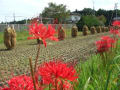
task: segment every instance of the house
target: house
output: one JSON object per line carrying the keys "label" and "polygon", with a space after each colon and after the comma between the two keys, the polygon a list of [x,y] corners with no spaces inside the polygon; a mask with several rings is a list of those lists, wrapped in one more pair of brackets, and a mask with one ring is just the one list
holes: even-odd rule
{"label": "house", "polygon": [[81,16],[77,13],[70,13],[70,15],[68,19],[67,20],[68,23],[76,23],[80,20]]}
{"label": "house", "polygon": [[120,17],[115,17],[114,16],[113,21],[118,20],[120,21]]}

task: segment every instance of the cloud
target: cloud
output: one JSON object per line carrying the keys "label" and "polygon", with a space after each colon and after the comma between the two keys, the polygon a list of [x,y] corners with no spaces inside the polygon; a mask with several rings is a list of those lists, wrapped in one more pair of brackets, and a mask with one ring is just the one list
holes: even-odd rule
{"label": "cloud", "polygon": [[[36,16],[43,11],[44,8],[47,7],[49,2],[53,2],[57,4],[63,4],[67,6],[67,8],[71,10],[72,11],[74,11],[76,9],[81,10],[85,8],[93,8],[93,0],[0,0],[0,7],[3,7],[0,10],[0,22],[3,21],[4,21],[5,16],[9,16],[13,16],[13,12],[14,14],[15,12],[16,16],[24,16],[26,19],[26,17],[29,18]],[[114,6],[115,2],[118,2],[118,0],[94,0],[94,6],[97,11],[99,8],[108,9],[106,10],[110,9],[114,9]],[[8,17],[7,17],[9,21],[14,19],[13,18],[13,17],[12,18]],[[118,8],[120,8],[120,4],[119,6],[120,3],[118,3]],[[19,20],[20,19],[19,17],[15,18]],[[23,19],[23,17],[20,18]]]}

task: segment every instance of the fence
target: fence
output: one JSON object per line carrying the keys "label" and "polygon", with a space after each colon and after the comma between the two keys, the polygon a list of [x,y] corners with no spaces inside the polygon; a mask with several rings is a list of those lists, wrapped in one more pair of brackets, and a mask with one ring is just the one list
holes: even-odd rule
{"label": "fence", "polygon": [[[29,24],[0,24],[0,32],[3,32],[5,28],[9,25],[10,26],[14,26],[15,30],[17,31],[21,31],[28,30],[28,28]],[[63,28],[66,29],[71,29],[74,24],[62,24]],[[51,24],[54,26],[55,26],[56,29],[58,26],[58,24],[53,24],[55,25]],[[48,24],[45,25],[48,26]]]}

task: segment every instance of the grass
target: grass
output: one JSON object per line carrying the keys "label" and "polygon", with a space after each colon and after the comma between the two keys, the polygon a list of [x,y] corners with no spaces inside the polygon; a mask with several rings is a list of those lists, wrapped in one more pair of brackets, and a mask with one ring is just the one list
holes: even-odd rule
{"label": "grass", "polygon": [[118,47],[117,52],[114,58],[113,57],[111,61],[110,59],[111,63],[112,64],[110,64],[106,67],[103,66],[102,61],[100,58],[100,55],[95,55],[91,56],[91,58],[85,62],[80,62],[76,67],[76,69],[79,74],[78,82],[75,86],[75,90],[120,90],[120,47],[119,49]]}
{"label": "grass", "polygon": [[28,39],[26,38],[30,36],[28,31],[23,31],[21,32],[17,32],[17,41],[26,40]]}
{"label": "grass", "polygon": [[3,41],[3,32],[0,32],[0,43],[4,42]]}
{"label": "grass", "polygon": [[77,68],[77,70],[80,75],[79,76],[78,83],[75,89],[76,90],[120,90],[120,86],[117,85],[120,85],[119,75],[120,73],[120,65],[119,67],[120,61],[119,62],[120,56],[119,57],[119,58],[114,59],[114,64],[113,64],[109,67],[112,67],[108,70],[104,69],[106,68],[101,67],[101,63],[98,57],[99,56],[95,56],[93,57],[89,60],[83,63],[80,63]]}

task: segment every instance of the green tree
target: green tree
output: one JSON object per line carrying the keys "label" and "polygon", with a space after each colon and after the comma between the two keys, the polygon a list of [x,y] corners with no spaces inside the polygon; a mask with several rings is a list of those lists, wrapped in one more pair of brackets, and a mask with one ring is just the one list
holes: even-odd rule
{"label": "green tree", "polygon": [[69,18],[70,10],[67,10],[66,5],[61,4],[57,5],[56,4],[51,2],[51,3],[48,4],[48,7],[45,7],[42,13],[42,17],[49,18],[57,19],[55,18],[57,18],[60,23],[66,22],[65,21],[68,16]]}
{"label": "green tree", "polygon": [[83,14],[86,15],[94,15],[95,12],[96,11],[90,8],[84,8],[82,11]]}
{"label": "green tree", "polygon": [[83,26],[85,25],[89,26],[87,27],[89,28],[93,26],[97,26],[101,25],[99,26],[103,25],[104,25],[104,24],[100,22],[96,16],[90,15],[86,15],[88,16],[82,16],[80,20],[78,21],[77,26],[80,32],[81,31],[82,31]]}
{"label": "green tree", "polygon": [[100,22],[105,24],[106,22],[106,17],[103,15],[97,17]]}

